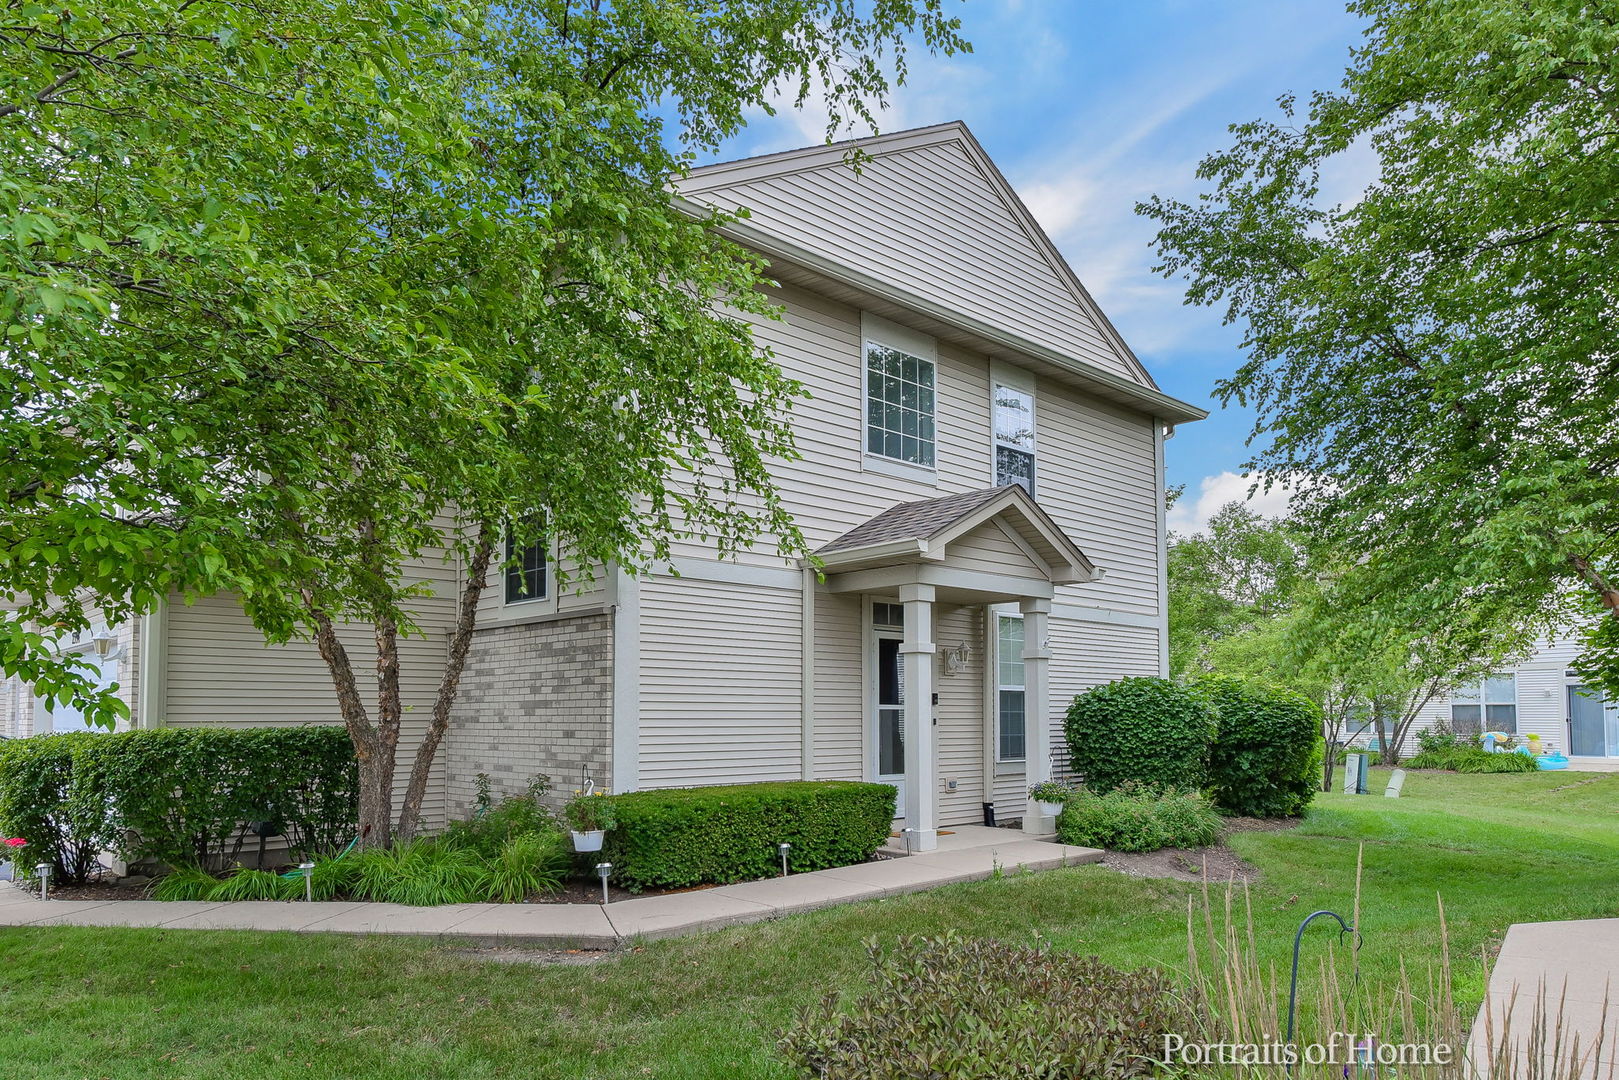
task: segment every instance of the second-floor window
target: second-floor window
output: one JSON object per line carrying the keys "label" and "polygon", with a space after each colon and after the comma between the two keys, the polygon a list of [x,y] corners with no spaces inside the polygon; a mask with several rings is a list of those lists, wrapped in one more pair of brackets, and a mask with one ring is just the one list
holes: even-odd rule
{"label": "second-floor window", "polygon": [[1024,656],[1024,623],[1021,617],[997,616],[996,680],[997,684],[997,759],[1001,761],[1023,761],[1026,755],[1026,682]]}
{"label": "second-floor window", "polygon": [[1452,694],[1450,708],[1452,730],[1459,733],[1477,734],[1486,731],[1516,732],[1516,691],[1515,676],[1511,673],[1488,675],[1482,683],[1457,688]]}
{"label": "second-floor window", "polygon": [[[505,602],[509,604],[544,599],[547,595],[547,575],[548,561],[547,540],[542,536],[534,536],[534,528],[508,531],[505,542],[506,563],[505,578]],[[523,534],[520,539],[534,541],[520,546],[519,532]],[[538,523],[530,522],[531,527]]]}
{"label": "second-floor window", "polygon": [[866,346],[866,453],[928,468],[935,466],[935,409],[936,375],[934,362],[869,339]]}
{"label": "second-floor window", "polygon": [[1022,485],[1032,496],[1035,492],[1035,435],[1034,396],[1031,392],[998,382],[992,383],[995,456],[995,486]]}

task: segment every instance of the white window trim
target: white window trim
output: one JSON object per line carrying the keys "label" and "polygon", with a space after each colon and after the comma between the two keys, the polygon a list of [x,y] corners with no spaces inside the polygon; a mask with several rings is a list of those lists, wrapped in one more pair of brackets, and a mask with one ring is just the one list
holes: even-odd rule
{"label": "white window trim", "polygon": [[504,531],[499,549],[502,557],[498,587],[502,607],[531,610],[531,605],[553,602],[555,568],[557,557],[557,544],[547,531],[544,538],[545,560],[539,593],[518,599],[511,599],[508,592],[508,585],[510,569],[507,565],[509,533]]}
{"label": "white window trim", "polygon": [[[991,608],[991,614],[994,624],[991,652],[994,693],[994,706],[995,761],[997,765],[1026,765],[1027,757],[1028,724],[1027,709],[1027,673],[1025,669],[1024,683],[1019,687],[1006,686],[1000,680],[1000,619],[1023,621],[1022,613],[997,610]],[[1019,689],[1025,693],[1025,710],[1024,725],[1025,753],[1023,757],[1011,758],[1002,756],[1002,719],[1000,705],[1000,692],[1010,689]]]}
{"label": "white window trim", "polygon": [[[1037,491],[1040,484],[1039,396],[1034,375],[1026,370],[998,361],[991,361],[988,391],[988,410],[990,445],[988,460],[988,477],[990,486],[998,486],[997,450],[1001,446],[1029,454],[1034,460],[1034,480]],[[1029,394],[1031,398],[1031,419],[1036,437],[1033,450],[1002,443],[996,432],[995,411],[995,389],[997,384]]]}
{"label": "white window trim", "polygon": [[[1522,718],[1522,707],[1519,698],[1520,685],[1517,671],[1500,671],[1487,673],[1470,686],[1479,693],[1476,701],[1461,700],[1452,695],[1446,702],[1446,724],[1454,724],[1454,707],[1458,705],[1467,706],[1477,705],[1480,710],[1480,731],[1496,730],[1489,726],[1488,706],[1512,704],[1514,711],[1514,734],[1518,733]],[[1513,690],[1511,701],[1490,701],[1487,697],[1488,681],[1493,678],[1508,678],[1512,680]]]}
{"label": "white window trim", "polygon": [[[935,340],[931,337],[867,312],[862,312],[858,357],[861,380],[858,407],[858,436],[862,470],[937,485],[942,432],[939,423],[940,371]],[[869,433],[869,370],[868,343],[875,343],[910,354],[931,364],[934,376],[933,395],[933,465],[924,465],[873,453],[867,448]]]}

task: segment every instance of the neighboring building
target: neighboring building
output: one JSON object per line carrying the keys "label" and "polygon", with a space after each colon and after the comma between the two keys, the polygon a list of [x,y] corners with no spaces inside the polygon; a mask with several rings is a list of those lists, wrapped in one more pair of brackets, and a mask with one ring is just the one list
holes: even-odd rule
{"label": "neighboring building", "polygon": [[1457,732],[1499,731],[1522,736],[1538,735],[1544,748],[1553,748],[1569,756],[1571,768],[1588,770],[1619,769],[1619,703],[1606,701],[1598,691],[1587,693],[1570,666],[1581,649],[1577,638],[1569,634],[1541,644],[1525,662],[1493,674],[1432,703],[1420,714],[1415,731],[1441,723]]}
{"label": "neighboring building", "polygon": [[[752,211],[725,233],[769,259],[785,320],[757,322],[755,336],[812,396],[794,411],[801,458],[774,473],[788,505],[825,564],[825,580],[763,547],[727,562],[699,542],[677,546],[672,575],[603,574],[588,590],[557,587],[554,550],[535,549],[487,593],[429,812],[459,814],[470,802],[479,772],[508,792],[539,772],[570,790],[587,777],[612,790],[801,778],[885,780],[902,789],[901,814],[923,848],[940,825],[1025,818],[1027,785],[1065,767],[1061,714],[1076,691],[1123,677],[1167,672],[1163,443],[1173,425],[1205,414],[1160,392],[964,126],[949,124],[858,141],[867,158],[857,173],[845,161],[848,143],[699,168],[680,189],[691,202]],[[170,604],[129,637],[121,663],[140,676],[130,690],[136,723],[281,723],[336,719],[326,670],[309,646],[265,648],[230,599]],[[407,702],[426,712],[454,603],[438,599],[423,614],[430,637],[406,643]]]}

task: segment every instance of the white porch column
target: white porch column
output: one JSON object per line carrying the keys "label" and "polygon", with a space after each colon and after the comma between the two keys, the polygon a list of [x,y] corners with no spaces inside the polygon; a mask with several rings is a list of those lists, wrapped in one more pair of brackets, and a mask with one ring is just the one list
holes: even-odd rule
{"label": "white porch column", "polygon": [[[1024,654],[1026,758],[1026,781],[1030,786],[1051,779],[1051,744],[1049,682],[1050,653],[1049,640],[1049,617],[1052,602],[1048,599],[1026,598],[1019,603],[1024,619]],[[1041,814],[1031,798],[1027,804],[1023,820],[1023,831],[1036,834],[1051,833],[1055,828],[1054,819]]]}
{"label": "white porch column", "polygon": [[904,638],[900,646],[904,681],[903,739],[905,782],[905,827],[910,830],[910,847],[918,852],[937,848],[937,781],[935,775],[935,734],[932,705],[935,644],[933,640],[932,609],[935,591],[932,585],[903,585],[898,592],[904,608]]}

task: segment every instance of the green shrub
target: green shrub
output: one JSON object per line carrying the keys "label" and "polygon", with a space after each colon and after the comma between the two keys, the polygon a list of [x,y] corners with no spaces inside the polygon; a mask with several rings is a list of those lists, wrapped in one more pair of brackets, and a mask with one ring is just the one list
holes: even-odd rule
{"label": "green shrub", "polygon": [[554,814],[540,801],[548,788],[549,778],[542,776],[532,779],[523,793],[508,797],[495,804],[489,796],[487,775],[480,774],[477,806],[472,818],[451,822],[445,834],[446,843],[471,849],[488,860],[497,857],[507,842],[515,837],[559,834]]}
{"label": "green shrub", "polygon": [[1208,748],[1215,730],[1215,716],[1203,698],[1176,682],[1159,678],[1130,678],[1097,687],[1076,697],[1067,712],[1065,730],[1072,763],[1090,788],[1103,792],[1130,781],[1193,791],[1205,785]]}
{"label": "green shrub", "polygon": [[1457,734],[1442,726],[1435,726],[1418,732],[1416,736],[1419,752],[1443,751],[1465,746],[1477,746],[1477,740],[1473,736]]}
{"label": "green shrub", "polygon": [[300,898],[304,895],[302,879],[287,878],[276,873],[260,869],[239,869],[222,880],[217,881],[204,898],[215,902],[287,900]]}
{"label": "green shrub", "polygon": [[53,880],[59,884],[82,885],[98,863],[100,853],[112,847],[117,835],[106,802],[73,800],[73,751],[87,741],[104,736],[88,733],[44,735],[0,742],[0,834],[25,839],[28,845],[12,853],[22,874],[32,876],[34,865],[49,862]]}
{"label": "green shrub", "polygon": [[386,848],[371,848],[344,856],[351,864],[352,882],[349,891],[354,899],[418,906],[479,902],[486,899],[489,882],[489,866],[475,851],[450,845],[437,838],[421,838]]}
{"label": "green shrub", "polygon": [[613,878],[632,890],[751,880],[780,872],[779,842],[790,842],[789,867],[802,872],[865,862],[890,834],[896,793],[893,786],[845,781],[790,781],[727,786],[642,791],[609,797],[619,823],[607,836],[603,858],[613,864]]}
{"label": "green shrub", "polygon": [[1104,793],[1083,789],[1072,794],[1057,821],[1058,837],[1063,843],[1126,852],[1146,852],[1168,847],[1202,847],[1214,843],[1220,835],[1221,820],[1203,796],[1192,792],[1160,791],[1147,786],[1127,784]]}
{"label": "green shrub", "polygon": [[488,874],[484,898],[492,902],[517,903],[536,893],[557,891],[566,877],[572,862],[571,853],[560,830],[553,829],[547,832],[521,834],[510,837],[487,863]]}
{"label": "green shrub", "polygon": [[357,817],[357,773],[351,741],[343,727],[323,726],[235,729],[211,728],[163,728],[93,736],[74,743],[71,805],[88,814],[104,807],[116,829],[118,854],[131,862],[151,859],[177,866],[222,867],[236,863],[246,837],[242,826],[252,822],[268,823],[274,835],[284,835],[295,857],[340,848],[353,834]]}
{"label": "green shrub", "polygon": [[1213,706],[1218,720],[1217,733],[1209,753],[1209,793],[1216,808],[1223,813],[1265,818],[1301,816],[1320,787],[1322,715],[1318,706],[1303,695],[1266,684],[1216,676],[1199,682],[1197,689]]}
{"label": "green shrub", "polygon": [[871,944],[870,988],[843,999],[833,994],[803,1012],[781,1040],[780,1048],[798,1075],[823,1080],[1072,1080],[1123,1080],[1155,1072],[1166,1034],[1187,1031],[1192,1020],[1168,976],[1153,970],[1122,972],[1096,959],[991,941],[967,940],[950,931],[943,938],[901,937],[890,950]]}
{"label": "green shrub", "polygon": [[1425,750],[1402,763],[1406,768],[1444,770],[1465,773],[1514,773],[1539,771],[1539,764],[1533,756],[1516,752],[1490,752],[1473,745],[1456,745],[1442,749]]}

